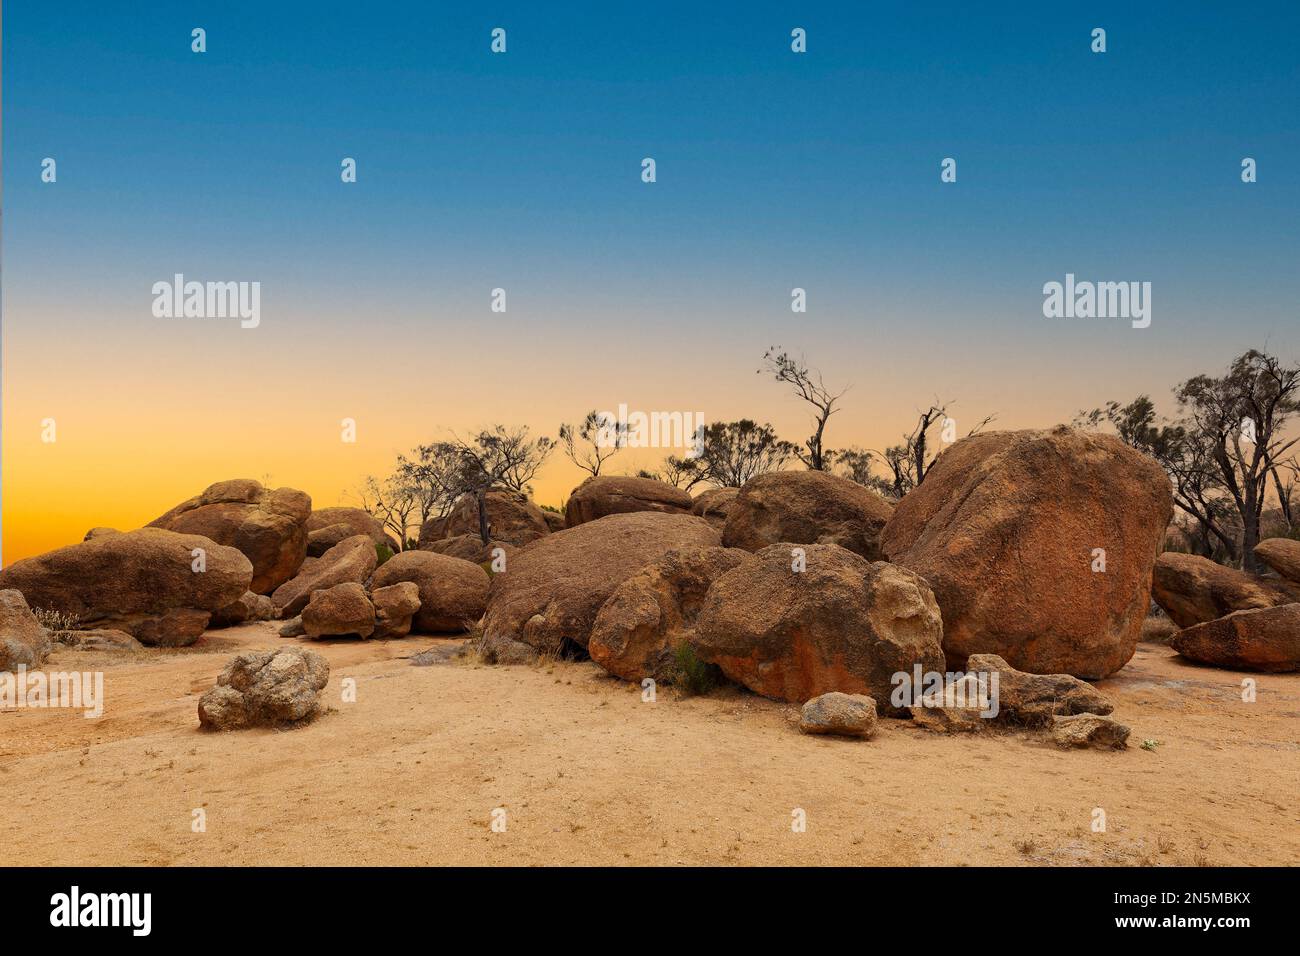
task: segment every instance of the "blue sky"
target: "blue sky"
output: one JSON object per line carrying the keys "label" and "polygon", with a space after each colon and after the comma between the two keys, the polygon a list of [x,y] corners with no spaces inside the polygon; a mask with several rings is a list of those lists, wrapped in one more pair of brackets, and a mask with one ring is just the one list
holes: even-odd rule
{"label": "blue sky", "polygon": [[[26,276],[73,262],[108,281],[183,250],[212,270],[278,263],[288,281],[320,287],[320,258],[333,260],[324,284],[406,287],[416,273],[489,277],[503,257],[531,283],[561,287],[592,273],[645,294],[672,278],[680,289],[803,276],[855,298],[872,285],[884,297],[950,283],[979,298],[1069,268],[1158,279],[1233,267],[1252,296],[1282,293],[1295,257],[1294,224],[1300,189],[1286,165],[1299,146],[1298,8],[1292,4],[1210,13],[1187,4],[1011,4],[990,12],[968,4],[736,4],[703,11],[695,4],[387,4],[79,4],[10,6],[5,32],[8,258],[15,293]],[[41,195],[34,171],[45,154],[59,158],[61,210]],[[358,186],[340,194],[337,162],[346,154],[359,160]],[[1260,182],[1244,191],[1235,172],[1243,154],[1260,160]],[[939,188],[938,159],[958,158],[959,184]],[[639,189],[640,158],[657,158],[659,183]],[[488,54],[489,29],[507,28],[509,53]],[[791,26],[809,30],[809,54],[789,53]],[[208,29],[208,53],[189,52],[190,26]],[[1108,29],[1108,53],[1089,52],[1089,30]]]}
{"label": "blue sky", "polygon": [[[200,433],[237,400],[253,411],[296,409],[305,392],[328,382],[322,417],[361,407],[393,427],[377,457],[430,437],[429,429],[521,420],[541,430],[595,408],[701,409],[711,419],[770,418],[787,437],[803,433],[804,412],[753,376],[764,346],[782,343],[854,389],[836,444],[884,445],[938,392],[1007,427],[1049,426],[1083,408],[1146,391],[1167,404],[1170,386],[1257,346],[1299,359],[1295,287],[1300,205],[1300,4],[1113,3],[915,4],[141,3],[10,4],[4,23],[4,415],[42,416],[75,386],[99,412],[127,424],[176,397],[156,384],[163,371],[202,377],[189,416]],[[264,321],[254,335],[230,325],[161,324],[149,312],[151,284],[181,271],[190,278],[261,281]],[[1084,279],[1153,283],[1153,325],[1138,333],[1121,321],[1044,319],[1041,286],[1070,272]],[[158,439],[142,431],[119,446],[157,470]],[[508,289],[509,314],[487,312],[493,287]],[[790,289],[807,288],[809,313],[791,315]],[[39,182],[43,157],[58,159],[58,184]],[[342,157],[358,160],[358,183],[339,182]],[[508,53],[489,53],[492,28],[507,29]],[[808,53],[790,52],[791,28],[807,29]],[[1242,157],[1257,159],[1259,182],[1240,182]],[[942,158],[958,160],[957,183],[939,182]],[[207,29],[207,53],[189,51],[194,26]],[[1107,29],[1107,53],[1090,52],[1092,28]],[[644,156],[656,158],[658,182],[639,181]],[[216,478],[269,471],[260,458]]]}

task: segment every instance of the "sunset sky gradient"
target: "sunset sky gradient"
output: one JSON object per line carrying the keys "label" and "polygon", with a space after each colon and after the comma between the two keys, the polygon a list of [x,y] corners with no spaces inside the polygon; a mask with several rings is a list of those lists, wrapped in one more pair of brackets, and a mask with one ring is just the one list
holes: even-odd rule
{"label": "sunset sky gradient", "polygon": [[[808,433],[805,407],[756,370],[767,345],[783,344],[849,390],[827,433],[831,446],[884,447],[934,398],[955,399],[958,427],[996,412],[999,428],[1051,426],[1102,402],[1148,392],[1170,413],[1169,388],[1254,346],[1300,359],[1295,286],[1300,248],[1300,13],[1294,5],[1085,4],[644,4],[388,4],[143,3],[10,5],[3,26],[3,561],[78,541],[90,526],[138,527],[216,480],[249,476],[308,490],[317,506],[357,502],[352,490],[414,444],[503,421],[549,435],[593,409],[698,410],[710,421],[755,417],[794,441]],[[1142,331],[1121,320],[1044,319],[1042,286],[1070,272],[1082,279],[1153,283],[1153,324]],[[150,286],[180,271],[189,279],[262,282],[261,327],[241,330],[237,319],[155,319]],[[583,475],[557,454],[536,482],[538,502],[559,505]],[[657,464],[664,450],[616,457],[615,473]],[[489,53],[490,29],[508,29],[508,53]],[[790,53],[790,29],[808,30],[808,54]],[[808,314],[790,313],[790,289],[807,289]],[[940,160],[957,158],[958,182],[940,184]],[[342,157],[358,160],[358,183],[340,183]],[[190,53],[192,27],[207,29],[208,53]],[[1108,30],[1108,53],[1089,52],[1094,26]],[[508,313],[489,312],[492,288],[507,289]],[[1259,182],[1240,182],[1244,156],[1258,160]],[[343,417],[357,419],[358,443],[339,441]],[[58,160],[58,183],[40,182],[45,156]],[[656,158],[658,182],[640,182],[644,156]],[[57,442],[41,442],[44,418],[56,419]]]}

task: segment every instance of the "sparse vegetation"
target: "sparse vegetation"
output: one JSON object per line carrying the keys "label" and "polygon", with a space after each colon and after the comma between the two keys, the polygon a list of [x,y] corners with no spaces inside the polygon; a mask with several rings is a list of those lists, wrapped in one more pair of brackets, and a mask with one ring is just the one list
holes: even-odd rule
{"label": "sparse vegetation", "polygon": [[72,614],[68,614],[57,610],[34,607],[32,611],[38,622],[42,626],[56,635],[60,632],[72,630],[76,628],[79,622],[79,616]]}
{"label": "sparse vegetation", "polygon": [[688,696],[696,696],[706,694],[715,688],[719,681],[719,671],[715,666],[701,661],[688,643],[684,643],[675,648],[675,665],[671,683]]}

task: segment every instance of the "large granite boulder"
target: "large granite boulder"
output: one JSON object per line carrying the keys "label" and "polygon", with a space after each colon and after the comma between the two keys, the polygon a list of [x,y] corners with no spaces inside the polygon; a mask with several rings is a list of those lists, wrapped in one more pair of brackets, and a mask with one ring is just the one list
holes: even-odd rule
{"label": "large granite boulder", "polygon": [[674,549],[619,584],[600,609],[591,628],[588,646],[591,659],[609,672],[626,680],[639,681],[647,677],[671,681],[676,667],[675,650],[689,638],[709,586],[718,577],[751,557],[747,551],[718,547]]}
{"label": "large granite boulder", "polygon": [[334,636],[356,636],[367,638],[374,632],[376,615],[374,607],[363,586],[354,582],[345,582],[313,593],[301,616],[305,636],[315,638]]}
{"label": "large granite boulder", "polygon": [[234,479],[213,484],[199,495],[180,504],[147,525],[180,533],[202,535],[219,544],[235,547],[249,559],[253,566],[253,578],[249,590],[266,595],[296,574],[306,554],[306,523],[311,511],[311,498],[304,492],[290,488],[268,489],[254,479]]}
{"label": "large granite boulder", "polygon": [[249,588],[254,570],[248,558],[236,548],[220,545],[203,536],[150,528],[102,536],[19,561],[0,571],[0,587],[20,590],[30,606],[76,616],[80,628],[105,628],[123,630],[145,644],[159,646],[187,646],[200,638],[213,612],[237,601]]}
{"label": "large granite boulder", "polygon": [[493,561],[497,556],[497,548],[507,557],[519,549],[510,543],[493,540],[484,545],[479,534],[460,535],[435,541],[420,549],[459,558],[480,565]]}
{"label": "large granite boulder", "polygon": [[724,529],[727,518],[734,503],[740,492],[740,488],[728,487],[721,487],[704,491],[693,499],[692,513],[703,518],[720,531]]}
{"label": "large granite boulder", "polygon": [[805,544],[836,544],[871,561],[881,558],[879,543],[881,530],[892,514],[892,507],[880,495],[853,481],[820,471],[772,472],[755,477],[744,485],[728,508],[723,534],[723,545],[756,551],[776,543]]}
{"label": "large granite boulder", "polygon": [[1152,598],[1178,626],[1184,628],[1214,620],[1236,611],[1273,607],[1300,601],[1300,587],[1283,580],[1266,579],[1250,573],[1221,565],[1209,559],[1195,555],[1167,551],[1157,558],[1153,571]]}
{"label": "large granite boulder", "polygon": [[408,635],[413,623],[413,617],[420,607],[419,586],[411,581],[404,581],[396,584],[375,588],[370,596],[375,612],[375,626],[374,637],[379,638],[396,638]]}
{"label": "large granite boulder", "polygon": [[942,625],[938,606],[926,582],[918,574],[884,562],[871,562],[837,545],[799,545],[804,554],[802,563],[792,556],[793,544],[771,545],[715,580],[703,601],[691,642],[700,659],[718,666],[727,677],[766,697],[798,703],[831,691],[874,697],[884,713],[906,713],[905,709],[889,703],[895,673],[911,673],[917,664],[925,671],[943,670]]}
{"label": "large granite boulder", "polygon": [[1256,556],[1290,583],[1300,584],[1300,540],[1276,537],[1263,540],[1253,549]]}
{"label": "large granite boulder", "polygon": [[1173,508],[1169,480],[1156,462],[1112,437],[1060,427],[1047,431],[991,432],[962,439],[940,454],[920,486],[902,498],[880,539],[887,558],[920,574],[930,583],[943,614],[945,651],[951,669],[961,669],[969,654],[996,653],[1020,670],[1097,679],[1119,670],[1134,653],[1149,606],[1152,568]]}
{"label": "large granite boulder", "polygon": [[489,576],[482,567],[462,559],[426,551],[414,550],[395,555],[378,568],[373,577],[372,588],[377,589],[404,582],[417,584],[420,604],[414,618],[414,629],[426,633],[458,633],[470,629],[482,617],[489,587]]}
{"label": "large granite boulder", "polygon": [[682,514],[643,512],[611,515],[539,539],[509,558],[506,572],[493,576],[480,646],[487,660],[517,660],[533,651],[558,654],[568,643],[585,649],[596,615],[617,586],[675,548],[718,546],[720,536],[702,519]]}
{"label": "large granite boulder", "polygon": [[1300,603],[1290,603],[1274,607],[1237,611],[1215,620],[1194,625],[1177,632],[1169,643],[1174,650],[1189,659],[1227,669],[1278,673],[1300,670]]}
{"label": "large granite boulder", "polygon": [[363,508],[347,506],[333,506],[311,510],[305,526],[310,540],[313,533],[338,525],[343,525],[352,531],[346,537],[362,534],[370,536],[376,545],[389,543],[390,539],[379,520]]}
{"label": "large granite boulder", "polygon": [[614,514],[649,512],[676,514],[690,514],[694,502],[688,492],[654,479],[629,476],[600,476],[587,479],[572,492],[566,504],[565,519],[567,529]]}
{"label": "large granite boulder", "polygon": [[281,617],[290,618],[300,613],[306,606],[314,591],[326,589],[347,582],[364,583],[375,570],[378,562],[375,543],[369,535],[354,535],[337,544],[293,578],[277,588],[271,597]]}

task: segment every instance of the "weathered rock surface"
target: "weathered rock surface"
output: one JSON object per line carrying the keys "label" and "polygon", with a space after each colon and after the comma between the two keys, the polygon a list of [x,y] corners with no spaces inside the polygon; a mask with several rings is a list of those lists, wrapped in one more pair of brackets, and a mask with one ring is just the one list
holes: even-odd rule
{"label": "weathered rock surface", "polygon": [[112,629],[95,629],[91,630],[75,630],[58,632],[55,636],[55,642],[75,650],[94,651],[126,651],[141,650],[144,646],[132,636],[123,631]]}
{"label": "weathered rock surface", "polygon": [[254,479],[236,479],[213,484],[199,495],[178,505],[148,525],[180,533],[202,535],[219,544],[234,547],[248,557],[253,567],[253,577],[249,589],[262,594],[269,593],[296,574],[306,553],[306,523],[311,512],[311,499],[306,493],[290,488],[268,489]]}
{"label": "weathered rock surface", "polygon": [[969,656],[966,669],[938,691],[927,690],[911,709],[913,721],[929,730],[951,733],[1022,727],[1043,728],[1051,726],[1056,717],[1080,714],[1105,715],[1112,713],[1113,705],[1107,697],[1085,682],[1068,674],[1039,675],[1016,670],[998,655],[985,654]]}
{"label": "weathered rock surface", "polygon": [[313,593],[301,616],[305,635],[312,638],[331,636],[352,636],[369,637],[375,630],[375,610],[362,585],[354,582],[345,582]]}
{"label": "weathered rock surface", "polygon": [[98,526],[88,530],[84,536],[82,541],[87,541],[93,538],[111,534],[117,534],[121,532],[118,529],[102,526]]}
{"label": "weathered rock surface", "polygon": [[653,479],[629,476],[600,476],[587,479],[572,492],[566,504],[565,517],[566,527],[571,530],[581,524],[614,514],[649,512],[677,514],[690,514],[694,500],[683,490]]}
{"label": "weathered rock surface", "polygon": [[674,549],[619,584],[600,608],[590,632],[588,650],[593,661],[614,675],[637,682],[648,676],[660,680],[671,680],[675,664],[675,649],[687,640],[709,587],[715,579],[750,557],[747,551],[717,547]]}
{"label": "weathered rock surface", "polygon": [[[0,571],[0,587],[20,590],[30,606],[75,615],[81,628],[112,628],[126,631],[146,645],[185,646],[199,639],[213,612],[235,602],[250,586],[253,565],[240,551],[194,534],[182,534],[152,527],[94,538],[17,562]],[[196,551],[201,551],[204,571],[193,570]]]}
{"label": "weathered rock surface", "polygon": [[701,660],[718,665],[726,676],[764,696],[799,703],[831,691],[870,695],[887,714],[901,711],[889,702],[894,674],[921,665],[924,670],[942,670],[942,625],[938,607],[925,581],[911,571],[881,562],[873,563],[837,545],[805,545],[806,571],[792,572],[791,544],[771,545],[715,580],[706,595],[691,642]]}
{"label": "weathered rock surface", "polygon": [[1228,669],[1278,673],[1300,670],[1300,603],[1291,603],[1269,608],[1238,611],[1216,620],[1194,625],[1176,633],[1170,641],[1171,648],[1190,659]]}
{"label": "weathered rock surface", "polygon": [[731,508],[739,494],[740,488],[721,487],[708,490],[693,498],[692,514],[702,517],[721,532],[725,526],[726,520]]}
{"label": "weathered rock surface", "polygon": [[836,544],[871,561],[881,558],[880,533],[892,513],[892,507],[881,496],[857,483],[841,477],[818,471],[767,472],[744,484],[729,507],[723,533],[723,544],[755,552],[775,543],[808,544]]}
{"label": "weathered rock surface", "polygon": [[944,686],[941,691],[922,695],[921,702],[909,707],[914,723],[929,730],[945,733],[974,733],[987,729],[996,718],[990,705],[991,683],[986,680],[983,684],[975,673],[966,675]]}
{"label": "weathered rock surface", "polygon": [[1157,557],[1154,567],[1152,597],[1178,626],[1184,628],[1214,620],[1237,611],[1272,607],[1300,601],[1300,586],[1293,586],[1282,580],[1270,580],[1239,570],[1221,565],[1209,559],[1189,554],[1166,552]]}
{"label": "weathered rock surface", "polygon": [[485,545],[479,535],[475,533],[446,538],[433,542],[421,550],[425,550],[458,558],[480,565],[493,561],[496,556],[495,552],[498,547],[508,560],[509,555],[517,551],[517,547],[507,542],[491,541]]}
{"label": "weathered rock surface", "polygon": [[564,514],[554,511],[543,509],[543,516],[549,529],[553,533],[566,529]]}
{"label": "weathered rock surface", "polygon": [[39,622],[29,607],[22,593],[13,589],[0,590],[0,672],[17,670],[20,665],[29,668],[38,667],[49,655],[51,648],[50,634]]}
{"label": "weathered rock surface", "polygon": [[279,635],[283,638],[288,638],[305,637],[306,633],[301,614],[300,614],[283,622],[279,628]]}
{"label": "weathered rock surface", "polygon": [[240,654],[230,661],[219,676],[215,686],[201,697],[198,707],[200,726],[205,729],[226,730],[258,726],[281,726],[303,722],[314,718],[321,710],[320,693],[328,682],[329,665],[320,654],[297,647],[289,647],[278,650]]}
{"label": "weathered rock surface", "polygon": [[1131,732],[1129,727],[1110,717],[1089,713],[1054,717],[1051,727],[1051,734],[1054,741],[1064,748],[1123,749],[1127,746],[1127,740]]}
{"label": "weathered rock surface", "polygon": [[353,525],[341,522],[308,532],[306,553],[308,557],[320,557],[335,545],[350,537],[358,534]]}
{"label": "weathered rock surface", "polygon": [[420,609],[421,604],[418,585],[410,580],[391,585],[377,588],[370,595],[375,611],[375,626],[374,637],[379,638],[392,638],[403,637],[409,634],[415,613]]}
{"label": "weathered rock surface", "polygon": [[[544,512],[527,497],[504,491],[489,491],[486,496],[490,540],[520,547],[551,533]],[[449,538],[465,535],[472,535],[481,541],[478,504],[475,496],[466,494],[461,497],[443,522],[439,538]],[[422,539],[420,545],[421,550],[433,542]]]}
{"label": "weathered rock surface", "polygon": [[[380,521],[363,508],[344,506],[335,506],[312,510],[305,525],[310,543],[313,534],[341,524],[350,530],[350,534],[342,535],[334,543],[355,535],[362,534],[368,535],[375,544],[394,544]],[[327,548],[315,551],[315,556],[322,555]],[[342,532],[331,532],[332,536],[338,536]],[[309,546],[309,554],[313,552]]]}
{"label": "weathered rock surface", "polygon": [[1017,668],[1037,673],[1066,673],[1096,679],[1117,671],[1133,655],[1150,602],[1151,570],[1173,508],[1169,481],[1159,464],[1109,436],[1059,427],[1049,431],[989,432],[958,441],[939,456],[921,485],[903,498],[883,531],[881,545],[888,559],[918,572],[931,584],[944,616],[944,646],[950,668],[960,669],[970,654],[998,653]]}
{"label": "weathered rock surface", "polygon": [[212,613],[208,628],[230,627],[251,621],[262,621],[274,619],[276,611],[274,604],[269,596],[256,593],[250,590],[244,593],[237,601]]}
{"label": "weathered rock surface", "polygon": [[809,700],[803,706],[799,725],[802,732],[808,734],[830,734],[862,738],[870,738],[876,732],[877,720],[876,705],[874,699],[868,696],[831,692]]}
{"label": "weathered rock surface", "polygon": [[539,539],[509,558],[507,572],[493,576],[480,646],[486,661],[518,660],[529,656],[528,648],[557,654],[567,642],[586,648],[592,625],[601,607],[620,583],[675,548],[718,546],[720,536],[704,520],[689,515],[643,512],[607,516]]}
{"label": "weathered rock surface", "polygon": [[271,597],[281,617],[287,618],[299,614],[306,606],[314,591],[326,589],[347,582],[364,583],[376,569],[377,559],[375,543],[369,535],[355,535],[337,544],[291,580],[277,588]]}
{"label": "weathered rock surface", "polygon": [[1105,715],[1112,713],[1113,705],[1106,696],[1086,682],[1068,674],[1035,674],[1018,670],[997,654],[970,655],[967,663],[966,674],[997,674],[998,720],[1005,723],[1015,723],[1032,726],[1045,726],[1056,716],[1086,713]]}
{"label": "weathered rock surface", "polygon": [[372,587],[376,589],[407,581],[417,584],[420,604],[414,618],[414,629],[426,633],[460,632],[471,628],[482,617],[488,592],[489,577],[482,567],[462,559],[426,551],[415,550],[401,553],[388,560],[375,572]]}
{"label": "weathered rock surface", "polygon": [[1300,584],[1300,540],[1288,538],[1267,538],[1255,547],[1254,554],[1276,572],[1291,583]]}

